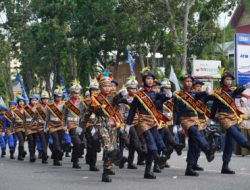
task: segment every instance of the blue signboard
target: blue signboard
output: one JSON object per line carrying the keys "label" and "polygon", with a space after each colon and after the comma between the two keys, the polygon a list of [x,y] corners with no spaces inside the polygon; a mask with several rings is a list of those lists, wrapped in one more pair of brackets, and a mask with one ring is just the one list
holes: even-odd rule
{"label": "blue signboard", "polygon": [[237,84],[241,84],[242,85],[250,82],[250,34],[244,34],[239,33],[235,34],[235,68],[236,80]]}

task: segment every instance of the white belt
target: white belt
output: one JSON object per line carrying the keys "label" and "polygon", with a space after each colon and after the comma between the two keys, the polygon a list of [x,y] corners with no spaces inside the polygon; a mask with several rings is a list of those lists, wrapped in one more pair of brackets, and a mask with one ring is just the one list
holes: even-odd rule
{"label": "white belt", "polygon": [[27,118],[26,121],[31,122],[32,120],[32,118]]}
{"label": "white belt", "polygon": [[59,118],[52,118],[49,120],[54,121],[60,121]]}
{"label": "white belt", "polygon": [[67,120],[70,121],[79,121],[79,119],[75,117],[68,117]]}

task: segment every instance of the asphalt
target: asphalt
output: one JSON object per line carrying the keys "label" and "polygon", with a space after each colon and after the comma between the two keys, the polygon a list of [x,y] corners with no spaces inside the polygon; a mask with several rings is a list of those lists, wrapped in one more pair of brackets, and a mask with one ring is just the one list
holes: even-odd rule
{"label": "asphalt", "polygon": [[[233,156],[230,167],[236,171],[236,175],[226,175],[220,174],[221,165],[222,163],[221,159],[222,153],[217,153],[215,159],[211,164],[207,162],[204,155],[202,155],[198,163],[205,168],[205,171],[201,172],[199,177],[190,177],[184,176],[185,168],[186,151],[184,151],[182,155],[178,156],[174,153],[168,163],[170,164],[171,168],[164,169],[161,174],[157,174],[157,180],[147,180],[143,179],[144,166],[138,166],[139,168],[135,170],[123,169],[115,168],[116,175],[112,177],[112,183],[105,183],[101,182],[101,172],[92,172],[88,171],[88,165],[84,164],[84,159],[81,160],[82,169],[79,170],[71,168],[70,158],[64,158],[62,167],[54,167],[51,159],[47,165],[41,164],[41,160],[37,160],[36,163],[30,163],[27,156],[24,161],[10,160],[8,155],[6,158],[0,158],[0,190],[80,190],[90,189],[93,190],[129,190],[133,189],[150,190],[230,190],[250,190],[250,156],[240,157],[242,156]],[[101,154],[99,154],[97,166],[101,169]]]}

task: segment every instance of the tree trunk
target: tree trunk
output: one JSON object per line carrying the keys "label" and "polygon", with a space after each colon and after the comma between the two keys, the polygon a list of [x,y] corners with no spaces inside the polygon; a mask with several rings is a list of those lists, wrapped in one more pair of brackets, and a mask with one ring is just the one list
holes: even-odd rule
{"label": "tree trunk", "polygon": [[115,78],[117,81],[118,72],[118,68],[120,60],[121,51],[118,50],[116,57],[114,68],[114,73],[113,71],[114,76],[114,80]]}
{"label": "tree trunk", "polygon": [[194,0],[190,1],[192,0],[187,0],[186,6],[185,9],[184,23],[183,34],[183,53],[181,63],[181,68],[186,71],[187,67],[187,51],[188,43],[187,45],[188,29],[189,13],[193,3],[194,3]]}
{"label": "tree trunk", "polygon": [[141,68],[144,68],[145,66],[144,61],[144,57],[142,51],[140,43],[139,45],[139,58],[141,66]]}

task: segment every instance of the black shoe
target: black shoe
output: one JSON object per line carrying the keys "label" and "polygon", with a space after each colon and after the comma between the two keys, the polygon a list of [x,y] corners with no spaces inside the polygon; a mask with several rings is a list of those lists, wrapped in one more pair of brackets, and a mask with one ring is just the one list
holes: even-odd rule
{"label": "black shoe", "polygon": [[106,172],[108,175],[115,175],[115,172],[113,170],[109,169],[107,169]]}
{"label": "black shoe", "polygon": [[193,170],[198,171],[204,171],[204,168],[203,168],[197,164],[193,166]]}
{"label": "black shoe", "polygon": [[22,161],[24,160],[23,155],[22,157],[19,153],[18,158],[19,159],[17,160]]}
{"label": "black shoe", "polygon": [[170,168],[170,166],[166,161],[165,166],[165,168]]}
{"label": "black shoe", "polygon": [[124,168],[125,163],[128,161],[127,158],[123,157],[120,161],[119,167],[120,169]]}
{"label": "black shoe", "polygon": [[27,152],[25,151],[22,152],[22,156],[24,159],[27,154]]}
{"label": "black shoe", "polygon": [[160,169],[159,165],[154,165],[154,167],[153,172],[156,173],[161,173],[161,169]]}
{"label": "black shoe", "polygon": [[223,174],[235,174],[235,171],[231,170],[228,166],[228,164],[223,164],[221,172]]}
{"label": "black shoe", "polygon": [[100,171],[98,170],[100,169],[95,166],[90,166],[89,169],[89,171]]}
{"label": "black shoe", "polygon": [[149,173],[145,173],[144,176],[145,179],[156,179],[156,176],[151,172],[147,172]]}
{"label": "black shoe", "polygon": [[54,167],[55,166],[61,166],[63,165],[59,162],[61,161],[55,160],[53,162]]}
{"label": "black shoe", "polygon": [[73,162],[72,168],[79,169],[81,169],[81,167],[78,162]]}
{"label": "black shoe", "polygon": [[173,148],[167,148],[162,151],[164,155],[165,155],[167,160],[170,159],[171,155],[173,152]]}
{"label": "black shoe", "polygon": [[3,149],[1,155],[2,158],[5,157],[6,153],[5,149],[4,151]]}
{"label": "black shoe", "polygon": [[159,159],[159,167],[160,169],[164,169],[167,159],[167,157],[165,156],[161,156]]}
{"label": "black shoe", "polygon": [[14,150],[10,150],[10,159],[15,159],[14,154]]}
{"label": "black shoe", "polygon": [[48,163],[47,159],[48,161],[48,156],[47,155],[43,155],[42,158],[42,162],[43,164],[47,164]]}
{"label": "black shoe", "polygon": [[30,162],[33,163],[36,161],[36,157],[34,153],[31,153],[30,158]]}
{"label": "black shoe", "polygon": [[183,151],[184,145],[182,144],[177,144],[175,148],[175,150],[178,156],[179,154],[179,157],[182,153],[182,149]]}
{"label": "black shoe", "polygon": [[127,168],[130,169],[139,169],[133,164],[128,164]]}
{"label": "black shoe", "polygon": [[112,182],[112,180],[107,173],[104,172],[102,175],[102,182]]}
{"label": "black shoe", "polygon": [[137,165],[145,165],[145,162],[143,161],[139,161],[138,160]]}
{"label": "black shoe", "polygon": [[208,162],[212,162],[214,159],[215,158],[214,153],[212,153],[211,151],[207,153],[206,156]]}
{"label": "black shoe", "polygon": [[69,152],[66,152],[65,155],[65,157],[70,157],[70,156]]}
{"label": "black shoe", "polygon": [[43,153],[44,152],[40,151],[39,150],[38,159],[42,159]]}
{"label": "black shoe", "polygon": [[185,174],[185,176],[198,176],[200,175],[191,168],[187,168]]}

